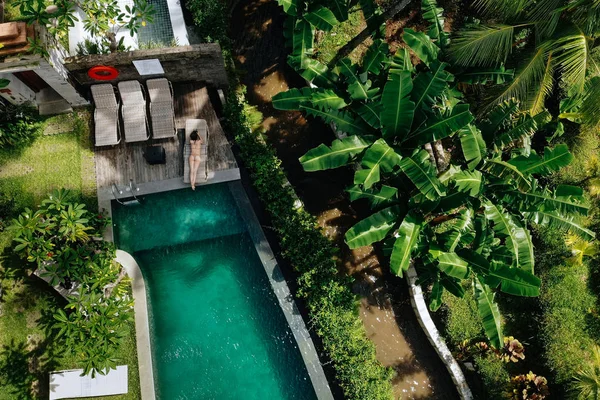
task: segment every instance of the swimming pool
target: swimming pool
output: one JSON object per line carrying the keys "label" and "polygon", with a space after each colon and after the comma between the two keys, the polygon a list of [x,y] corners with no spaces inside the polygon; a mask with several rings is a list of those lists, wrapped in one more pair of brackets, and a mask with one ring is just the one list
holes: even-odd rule
{"label": "swimming pool", "polygon": [[291,331],[257,252],[244,211],[240,209],[231,182],[198,187],[195,192],[187,189],[147,195],[139,206],[123,206],[112,202],[114,237],[118,247],[132,254],[141,268],[147,291],[155,387],[158,399],[317,399],[297,343]]}

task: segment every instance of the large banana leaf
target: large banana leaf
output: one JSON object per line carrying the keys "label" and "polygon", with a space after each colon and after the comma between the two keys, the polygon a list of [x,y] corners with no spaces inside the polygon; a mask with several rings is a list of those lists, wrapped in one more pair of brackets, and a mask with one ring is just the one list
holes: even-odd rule
{"label": "large banana leaf", "polygon": [[347,105],[344,99],[338,96],[333,90],[329,89],[322,89],[318,90],[313,90],[312,97],[311,95],[310,101],[313,105],[323,110],[328,109],[333,109],[338,110],[343,108]]}
{"label": "large banana leaf", "polygon": [[438,243],[443,243],[443,248],[448,252],[454,252],[458,245],[461,244],[467,245],[473,242],[475,230],[473,223],[473,211],[468,208],[460,212],[461,216],[456,221],[451,229],[441,234],[437,234]]}
{"label": "large banana leaf", "polygon": [[449,292],[455,296],[460,298],[464,297],[465,291],[461,285],[459,280],[450,277],[442,273],[442,276],[440,281],[443,287]]}
{"label": "large banana leaf", "polygon": [[497,305],[494,301],[494,294],[488,286],[482,282],[477,276],[474,280],[475,297],[478,305],[478,311],[483,323],[485,331],[491,345],[498,349],[502,348],[503,335],[502,330],[500,313]]}
{"label": "large banana leaf", "polygon": [[305,14],[304,18],[312,25],[318,29],[325,31],[329,31],[339,23],[335,16],[331,10],[323,6],[319,6],[319,7],[312,11]]}
{"label": "large banana leaf", "polygon": [[444,30],[444,25],[443,8],[437,6],[436,0],[422,0],[422,17],[431,24],[428,29],[427,35],[442,48],[449,43],[448,34]]}
{"label": "large banana leaf", "polygon": [[306,20],[300,19],[296,23],[292,40],[292,56],[298,57],[301,68],[306,68],[311,55],[313,54],[314,35],[314,31],[312,26]]}
{"label": "large banana leaf", "polygon": [[398,189],[397,188],[384,185],[381,186],[380,190],[372,189],[364,189],[358,184],[347,189],[351,201],[355,201],[359,199],[367,199],[372,209],[387,205],[397,200]]}
{"label": "large banana leaf", "polygon": [[442,184],[436,175],[437,170],[430,160],[429,155],[426,150],[419,150],[410,157],[405,158],[399,163],[402,170],[406,175],[426,198],[430,200],[435,200],[446,194],[446,189]]}
{"label": "large banana leaf", "polygon": [[464,279],[468,277],[469,273],[468,263],[459,257],[456,253],[451,253],[443,252],[437,256],[438,265],[439,269],[448,275],[455,278],[460,279]]}
{"label": "large banana leaf", "polygon": [[372,82],[369,80],[363,80],[359,75],[358,70],[358,66],[352,63],[350,59],[346,58],[340,61],[337,65],[340,70],[341,74],[345,76],[348,84],[347,89],[348,93],[353,100],[365,100],[372,97],[378,92],[379,88],[370,89]]}
{"label": "large banana leaf", "polygon": [[453,80],[453,75],[444,70],[448,65],[448,64],[436,61],[432,63],[429,71],[420,72],[413,81],[413,89],[411,93],[411,98],[415,103],[415,109],[431,109],[431,107],[447,88],[449,83]]}
{"label": "large banana leaf", "polygon": [[350,161],[352,157],[360,153],[369,146],[369,142],[358,136],[349,136],[342,139],[337,139],[333,141],[331,147],[321,144],[317,147],[309,151],[299,159],[305,171],[315,171],[336,168],[346,165]]}
{"label": "large banana leaf", "polygon": [[514,75],[514,69],[507,69],[503,66],[496,68],[481,68],[469,69],[456,74],[457,80],[458,82],[470,84],[478,84],[485,85],[489,83],[492,83],[497,85],[502,84],[512,79]]}
{"label": "large banana leaf", "polygon": [[529,157],[519,156],[508,161],[508,163],[513,165],[522,173],[526,175],[537,173],[545,175],[558,170],[570,164],[573,159],[573,157],[566,144],[560,144],[553,149],[546,147],[542,158],[536,154],[531,154]]}
{"label": "large banana leaf", "polygon": [[428,119],[414,132],[409,135],[409,144],[415,147],[448,137],[459,131],[473,121],[474,117],[470,111],[468,104],[458,104],[448,113],[441,114],[437,113]]}
{"label": "large banana leaf", "polygon": [[384,139],[379,139],[369,147],[362,158],[361,165],[364,168],[356,171],[354,179],[354,184],[362,184],[365,189],[371,188],[373,184],[377,183],[380,179],[380,174],[392,172],[396,166],[400,163],[402,157],[398,154],[386,143]]}
{"label": "large banana leaf", "polygon": [[298,59],[291,57],[289,60],[290,65],[305,79],[315,84],[316,86],[324,88],[335,88],[336,85],[339,79],[338,75],[328,69],[327,66],[314,59],[309,59],[305,61],[304,66],[301,67]]}
{"label": "large banana leaf", "polygon": [[380,117],[382,109],[382,105],[379,101],[370,102],[357,104],[355,102],[352,106],[352,109],[368,124],[375,129],[381,128],[381,121]]}
{"label": "large banana leaf", "polygon": [[576,213],[586,215],[588,210],[587,204],[583,203],[583,199],[573,199],[571,196],[567,197],[554,195],[548,190],[533,190],[528,192],[510,191],[504,192],[504,201],[510,203],[521,211],[525,212],[546,211],[557,211],[561,213]]}
{"label": "large banana leaf", "polygon": [[489,174],[507,182],[508,183],[514,182],[520,191],[525,192],[531,190],[531,183],[516,167],[499,159],[487,159],[483,170]]}
{"label": "large banana leaf", "polygon": [[354,225],[345,233],[345,241],[349,248],[353,249],[372,244],[383,239],[394,227],[402,216],[402,208],[398,206],[392,206],[375,213]]}
{"label": "large banana leaf", "polygon": [[407,71],[414,71],[414,67],[411,61],[410,56],[410,51],[406,48],[399,48],[395,54],[389,62],[390,66],[390,72]]}
{"label": "large banana leaf", "polygon": [[485,156],[487,151],[486,146],[480,131],[473,125],[469,124],[465,128],[461,129],[459,135],[461,143],[461,147],[469,170],[474,170]]}
{"label": "large banana leaf", "polygon": [[272,97],[272,104],[275,109],[282,110],[299,110],[301,104],[308,102],[311,98],[313,94],[313,89],[306,87],[300,89],[292,88],[285,92],[281,92]]}
{"label": "large banana leaf", "polygon": [[277,3],[283,8],[284,12],[288,14],[293,16],[297,14],[297,0],[277,0]]}
{"label": "large banana leaf", "polygon": [[369,72],[373,74],[378,75],[381,71],[383,67],[383,62],[386,60],[389,50],[387,43],[380,39],[376,39],[366,52],[362,64],[362,72]]}
{"label": "large banana leaf", "polygon": [[338,21],[342,22],[348,20],[348,4],[347,0],[327,0],[326,4],[332,11]]}
{"label": "large banana leaf", "polygon": [[414,110],[415,104],[409,98],[413,85],[410,71],[402,71],[390,70],[387,83],[384,88],[381,102],[383,106],[383,110],[381,114],[381,123],[383,127],[383,135],[387,138],[398,137],[402,138],[406,136],[410,129],[414,115]]}
{"label": "large banana leaf", "polygon": [[553,229],[565,231],[578,236],[586,240],[593,240],[595,237],[595,233],[585,227],[582,221],[577,216],[567,216],[556,211],[539,211],[535,212],[527,212],[522,214],[531,221],[537,224],[547,226]]}
{"label": "large banana leaf", "polygon": [[357,118],[345,111],[329,110],[321,110],[318,108],[311,105],[301,105],[300,110],[305,112],[310,115],[321,118],[327,122],[336,124],[338,129],[349,134],[364,134],[370,130],[368,125],[365,124],[361,119]]}
{"label": "large banana leaf", "polygon": [[453,180],[455,184],[458,191],[463,192],[467,192],[471,196],[475,197],[482,192],[483,184],[483,177],[480,171],[475,170],[473,171],[463,171],[459,172],[453,176]]}
{"label": "large banana leaf", "polygon": [[483,203],[485,217],[494,224],[493,229],[497,236],[504,238],[506,247],[512,255],[514,261],[514,265],[524,270],[533,271],[534,266],[533,247],[529,233],[526,228],[522,226],[514,219],[512,215],[504,211],[502,207],[488,200]]}
{"label": "large banana leaf", "polygon": [[402,277],[404,272],[407,271],[410,264],[411,254],[416,247],[423,222],[422,218],[418,215],[411,212],[403,220],[397,232],[390,260],[390,265],[392,272],[398,276]]}
{"label": "large banana leaf", "polygon": [[414,51],[417,56],[428,66],[438,59],[438,54],[440,50],[425,33],[415,31],[405,27],[403,35],[404,42],[407,44],[410,49]]}
{"label": "large banana leaf", "polygon": [[441,297],[442,297],[444,287],[442,286],[440,281],[438,280],[434,282],[434,283],[431,290],[430,297],[429,307],[430,311],[434,312],[438,310],[442,303]]}
{"label": "large banana leaf", "polygon": [[519,119],[519,121],[509,130],[500,134],[495,141],[496,146],[502,148],[511,144],[516,140],[533,135],[540,127],[551,120],[551,115],[546,111],[542,111],[542,112],[533,117],[526,115]]}
{"label": "large banana leaf", "polygon": [[505,264],[495,262],[490,264],[490,269],[485,280],[488,285],[494,287],[500,284],[500,289],[502,292],[518,296],[527,297],[534,297],[539,296],[539,290],[541,283],[540,279],[537,277],[530,271],[518,268],[513,268]]}

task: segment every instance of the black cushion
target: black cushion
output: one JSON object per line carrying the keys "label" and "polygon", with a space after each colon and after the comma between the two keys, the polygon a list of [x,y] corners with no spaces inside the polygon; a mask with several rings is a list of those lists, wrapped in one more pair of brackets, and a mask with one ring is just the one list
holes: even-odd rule
{"label": "black cushion", "polygon": [[144,157],[150,165],[162,164],[166,164],[166,154],[164,148],[161,146],[150,146],[145,149],[144,153]]}

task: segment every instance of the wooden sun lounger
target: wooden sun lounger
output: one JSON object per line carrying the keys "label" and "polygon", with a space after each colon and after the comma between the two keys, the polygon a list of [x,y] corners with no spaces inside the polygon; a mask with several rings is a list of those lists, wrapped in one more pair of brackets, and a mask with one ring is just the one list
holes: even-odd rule
{"label": "wooden sun lounger", "polygon": [[190,172],[189,157],[191,153],[190,136],[193,130],[197,130],[199,135],[202,140],[201,150],[200,152],[201,162],[196,175],[196,183],[206,182],[208,178],[207,163],[208,165],[208,129],[206,120],[198,119],[186,119],[185,131],[184,158],[183,162],[184,164],[184,172],[183,179],[185,183],[190,183]]}
{"label": "wooden sun lounger", "polygon": [[95,146],[102,146],[115,145],[120,142],[119,129],[118,112],[119,108],[114,91],[113,86],[109,84],[99,84],[91,86],[92,97],[95,105],[94,117],[95,127]]}
{"label": "wooden sun lounger", "polygon": [[122,100],[121,115],[123,122],[124,134],[126,142],[135,142],[149,140],[149,135],[146,112],[146,101],[141,84],[137,81],[123,81],[118,84],[119,92]]}
{"label": "wooden sun lounger", "polygon": [[173,92],[172,86],[168,80],[163,78],[148,80],[146,83],[150,100],[150,114],[152,126],[152,135],[154,139],[168,138],[172,138],[176,137]]}

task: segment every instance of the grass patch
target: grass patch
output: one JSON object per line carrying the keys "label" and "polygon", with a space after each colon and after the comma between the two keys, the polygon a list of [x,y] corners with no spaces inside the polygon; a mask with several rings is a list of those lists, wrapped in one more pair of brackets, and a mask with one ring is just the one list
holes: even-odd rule
{"label": "grass patch", "polygon": [[[55,338],[46,336],[43,327],[56,309],[65,307],[65,300],[55,295],[47,284],[36,278],[29,277],[29,269],[11,251],[11,233],[0,229],[0,285],[3,292],[0,303],[0,400],[39,398],[48,398],[48,373],[53,370],[81,368],[83,364],[80,354],[67,354],[55,344]],[[4,215],[0,218],[13,217],[25,207],[33,208],[55,188],[69,188],[91,211],[97,208],[94,160],[89,131],[90,113],[86,110],[79,110],[71,114],[50,117],[44,121],[44,133],[36,138],[32,144],[19,150],[0,150],[0,193],[13,199],[12,215]],[[109,400],[134,400],[141,399],[134,324],[129,323],[127,338],[120,351],[121,363],[129,365],[129,391],[128,395],[94,398]]]}
{"label": "grass patch", "polygon": [[[340,48],[347,43],[363,29],[367,26],[362,11],[358,5],[350,9],[348,19],[334,27],[331,31],[318,36],[315,45],[315,54],[317,59],[321,62],[327,64],[334,58]],[[369,44],[370,39],[352,51],[349,57],[354,63],[358,63],[361,59]]]}
{"label": "grass patch", "polygon": [[26,207],[32,207],[39,202],[54,189],[63,188],[69,189],[82,201],[90,207],[97,207],[95,196],[95,170],[89,134],[89,112],[84,110],[71,114],[52,117],[45,121],[44,134],[40,136],[29,146],[20,150],[6,149],[0,150],[0,192],[15,200],[14,208],[20,210]]}

